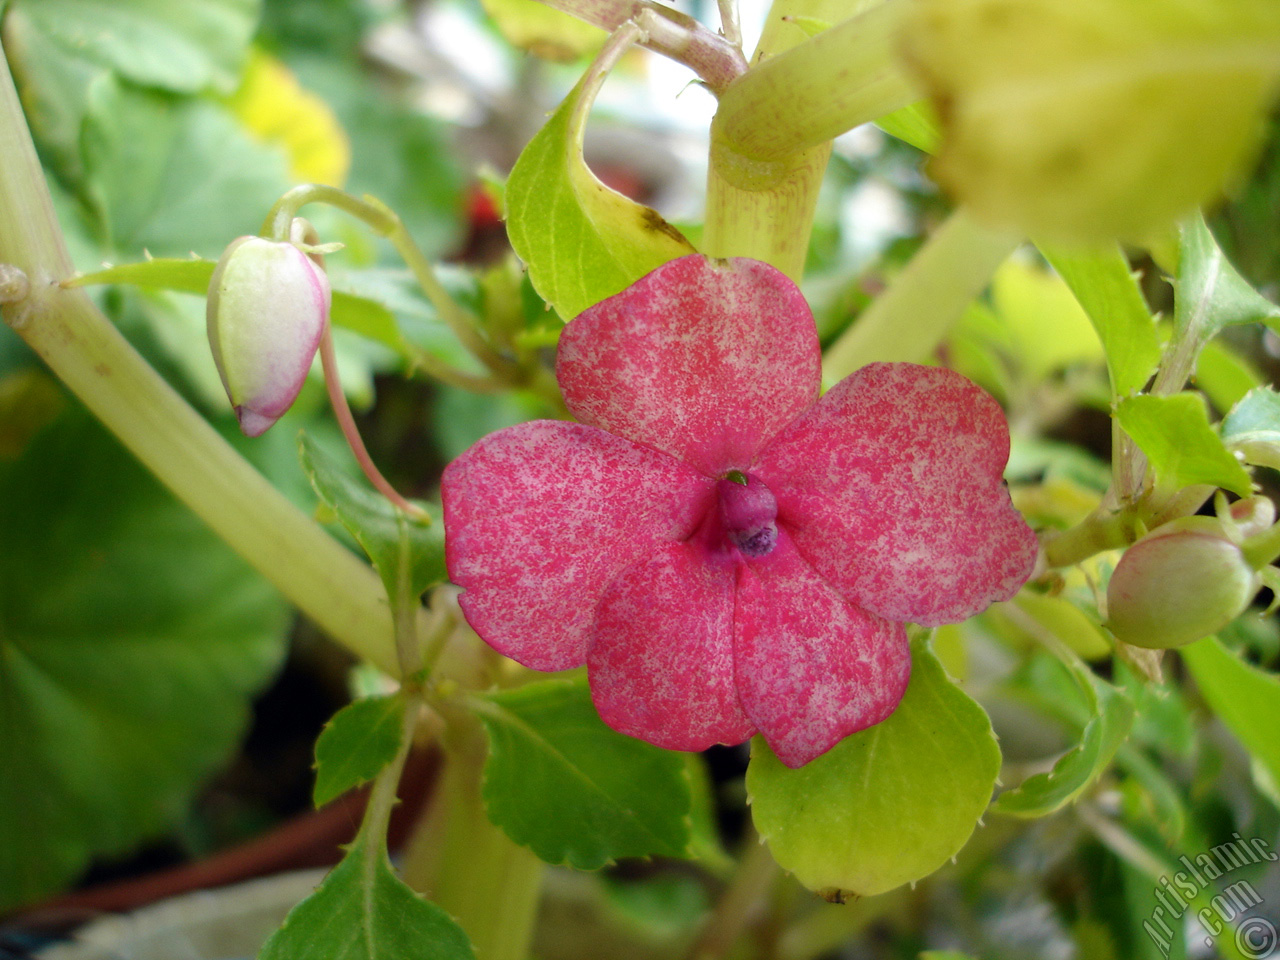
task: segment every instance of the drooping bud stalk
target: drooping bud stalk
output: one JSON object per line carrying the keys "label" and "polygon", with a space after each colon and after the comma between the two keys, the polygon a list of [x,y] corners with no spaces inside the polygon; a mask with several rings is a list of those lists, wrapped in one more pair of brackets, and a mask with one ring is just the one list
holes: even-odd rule
{"label": "drooping bud stalk", "polygon": [[329,321],[331,291],[322,256],[341,248],[342,244],[321,244],[314,228],[305,218],[272,215],[267,221],[274,239],[255,236],[241,237],[228,246],[213,273],[208,296],[208,334],[215,362],[244,434],[253,437],[262,434],[294,403],[318,350],[329,396],[337,422],[365,476],[395,507],[419,522],[430,523],[427,513],[401,496],[382,475],[368,454],[342,390]]}
{"label": "drooping bud stalk", "polygon": [[1194,516],[1172,521],[1146,535],[1127,550],[1115,568],[1108,587],[1108,625],[1117,638],[1129,644],[1152,649],[1174,648],[1189,644],[1226,626],[1246,609],[1262,584],[1258,575],[1239,547],[1233,531],[1221,521],[1212,517]]}
{"label": "drooping bud stalk", "polygon": [[261,435],[291,406],[301,389],[328,324],[331,296],[328,278],[316,262],[294,244],[247,235],[230,243],[211,277],[207,305],[208,336],[215,363],[243,432],[250,437]]}

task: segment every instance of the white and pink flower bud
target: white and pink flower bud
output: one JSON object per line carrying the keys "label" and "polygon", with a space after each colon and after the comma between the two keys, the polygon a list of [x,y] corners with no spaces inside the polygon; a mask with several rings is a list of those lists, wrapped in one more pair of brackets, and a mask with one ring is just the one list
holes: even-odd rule
{"label": "white and pink flower bud", "polygon": [[259,436],[287,411],[299,394],[329,319],[331,294],[326,272],[294,244],[251,235],[234,240],[226,249],[211,278],[207,304],[208,337],[217,368],[244,434]]}
{"label": "white and pink flower bud", "polygon": [[1129,548],[1116,566],[1108,587],[1108,626],[1118,639],[1133,645],[1151,649],[1177,648],[1201,639],[1227,625],[1245,610],[1261,586],[1260,579],[1223,522],[1212,517],[1194,516],[1175,520],[1152,531]]}

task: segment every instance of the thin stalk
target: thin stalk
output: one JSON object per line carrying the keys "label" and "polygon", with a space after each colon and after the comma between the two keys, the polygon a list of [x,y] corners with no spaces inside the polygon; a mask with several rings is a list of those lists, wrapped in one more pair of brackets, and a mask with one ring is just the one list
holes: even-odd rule
{"label": "thin stalk", "polygon": [[721,34],[727,42],[740,51],[742,47],[742,37],[737,0],[718,0],[718,6],[721,24]]}
{"label": "thin stalk", "polygon": [[419,694],[417,673],[424,669],[428,646],[420,639],[418,611],[421,607],[421,594],[413,587],[413,565],[412,546],[407,525],[412,521],[404,515],[396,517],[398,530],[397,563],[394,594],[390,595],[395,643],[402,687],[411,686],[415,694]]}
{"label": "thin stalk", "polygon": [[27,278],[29,295],[3,306],[3,316],[65,385],[180,499],[330,636],[390,673],[396,670],[391,621],[378,575],[278,492],[154,371],[92,303],[85,291],[60,287],[59,283],[74,272],[9,72],[0,66],[0,242],[0,261],[21,271]]}
{"label": "thin stalk", "polygon": [[956,210],[916,254],[888,288],[824,354],[824,372],[833,379],[841,379],[862,365],[877,361],[923,361],[930,356],[954,324],[992,278],[993,274],[1021,241],[1016,234],[990,229],[974,221],[963,208]]}
{"label": "thin stalk", "polygon": [[293,219],[301,207],[313,202],[325,203],[351,214],[391,242],[412,273],[430,302],[463,346],[485,366],[509,383],[519,383],[524,377],[519,365],[499,354],[479,333],[474,318],[452,298],[436,276],[433,265],[416,244],[400,219],[393,211],[371,197],[357,198],[331,186],[308,184],[293,188],[280,198],[269,213],[262,232],[277,239],[288,239]]}
{"label": "thin stalk", "polygon": [[889,0],[757,64],[723,93],[716,119],[716,134],[724,151],[740,160],[741,166],[779,161],[819,145],[846,131],[920,99],[919,91],[898,64],[895,39],[907,5],[901,0]]}
{"label": "thin stalk", "polygon": [[744,840],[744,851],[731,882],[705,925],[689,955],[691,960],[713,960],[729,956],[733,947],[759,912],[763,900],[781,873],[767,846],[759,839],[753,829]]}
{"label": "thin stalk", "polygon": [[426,512],[400,495],[384,477],[372,460],[356,425],[341,384],[330,327],[326,324],[320,341],[319,350],[327,391],[335,417],[346,440],[364,474],[378,491],[397,508],[412,518],[429,523],[430,519]]}
{"label": "thin stalk", "polygon": [[577,99],[569,123],[569,130],[578,131],[579,150],[587,117],[605,80],[621,58],[632,45],[643,41],[647,28],[654,20],[653,14],[644,11],[634,20],[629,20],[618,27],[601,47],[581,79],[581,93]]}
{"label": "thin stalk", "polygon": [[1076,564],[1102,551],[1126,547],[1137,538],[1139,527],[1138,518],[1129,510],[1112,511],[1104,506],[1096,510],[1077,525],[1048,540],[1044,545],[1045,562],[1051,567],[1064,567]]}
{"label": "thin stalk", "polygon": [[733,40],[727,25],[724,38],[710,31],[695,19],[650,0],[541,0],[546,4],[612,33],[629,21],[641,21],[644,14],[652,15],[653,21],[647,24],[646,35],[638,43],[692,69],[711,90],[718,94],[746,70],[747,64],[740,48]]}
{"label": "thin stalk", "polygon": [[1156,396],[1170,396],[1180,392],[1190,377],[1196,360],[1206,341],[1188,331],[1175,335],[1166,348],[1155,377],[1152,383],[1150,393]]}
{"label": "thin stalk", "polygon": [[372,888],[372,878],[378,859],[385,855],[386,838],[392,812],[397,802],[397,793],[401,776],[413,741],[413,734],[417,724],[420,701],[411,697],[405,708],[402,723],[400,744],[396,754],[390,764],[381,770],[373,782],[360,831],[366,841],[365,847],[366,855],[365,869],[370,880],[366,888]]}

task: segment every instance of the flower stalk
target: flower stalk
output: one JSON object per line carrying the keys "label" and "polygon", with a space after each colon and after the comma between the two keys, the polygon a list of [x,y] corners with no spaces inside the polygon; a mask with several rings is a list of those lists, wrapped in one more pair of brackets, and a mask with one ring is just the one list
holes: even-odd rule
{"label": "flower stalk", "polygon": [[440,705],[448,726],[443,739],[444,757],[430,808],[417,825],[403,854],[402,874],[407,884],[421,892],[457,920],[470,938],[480,960],[524,960],[528,956],[545,868],[535,854],[511,841],[487,816],[481,791],[487,747],[480,721],[461,709]]}
{"label": "flower stalk", "polygon": [[[296,187],[284,194],[268,214],[263,227],[263,234],[279,240],[289,240],[293,221],[301,207],[314,202],[324,203],[352,215],[391,242],[440,316],[467,350],[505,384],[523,383],[524,375],[518,364],[500,354],[480,335],[474,318],[452,298],[439,280],[431,262],[421,251],[398,216],[383,204],[370,197],[358,198],[328,185],[307,184]],[[501,385],[479,380],[471,389],[486,390]],[[456,371],[451,379],[468,376]]]}
{"label": "flower stalk", "polygon": [[824,368],[828,377],[839,380],[864,364],[880,361],[923,362],[929,358],[958,319],[989,282],[995,272],[1019,244],[1020,238],[1016,233],[984,227],[960,207],[933,234],[890,285],[858,319],[824,354]]}
{"label": "flower stalk", "polygon": [[372,485],[395,507],[419,522],[430,523],[430,518],[423,509],[405,499],[384,477],[371,458],[356,425],[341,384],[334,348],[331,328],[326,324],[320,340],[319,350],[327,391],[336,420],[360,468]]}
{"label": "flower stalk", "polygon": [[[649,0],[541,0],[550,6],[613,33],[629,21],[646,23],[646,36],[638,42],[642,45],[690,68],[714,92],[719,94],[748,69],[745,58],[733,34],[737,18],[725,18],[725,36],[719,36],[691,17]],[[721,3],[721,10],[724,17],[725,3]]]}
{"label": "flower stalk", "polygon": [[820,145],[849,130],[918,100],[921,94],[897,62],[894,40],[907,5],[899,0],[889,0],[758,63],[724,92],[714,128],[725,152],[741,161],[743,170],[781,160]]}

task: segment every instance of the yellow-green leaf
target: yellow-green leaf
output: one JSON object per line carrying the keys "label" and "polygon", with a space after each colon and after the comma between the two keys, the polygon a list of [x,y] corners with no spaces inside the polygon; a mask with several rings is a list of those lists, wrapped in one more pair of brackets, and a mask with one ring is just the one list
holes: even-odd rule
{"label": "yellow-green leaf", "polygon": [[1202,694],[1227,727],[1276,781],[1280,781],[1280,742],[1275,733],[1280,724],[1280,677],[1245,662],[1229,651],[1216,638],[1210,637],[1179,650],[1179,654],[1187,664]]}
{"label": "yellow-green leaf", "polygon": [[965,844],[988,803],[1000,765],[1000,753],[984,710],[947,678],[938,660],[923,641],[913,644],[913,673],[905,696],[895,712],[884,722],[847,738],[830,751],[796,770],[785,767],[759,737],[754,741],[747,782],[755,824],[779,864],[796,875],[801,882],[832,900],[882,893],[935,872]]}
{"label": "yellow-green leaf", "polygon": [[1142,395],[1124,399],[1117,407],[1116,416],[1120,424],[1148,457],[1160,482],[1175,489],[1194,484],[1206,484],[1222,487],[1241,496],[1249,496],[1253,483],[1247,471],[1228,450],[1209,422],[1207,409],[1202,397],[1192,392],[1167,397]]}
{"label": "yellow-green leaf", "polygon": [[1115,244],[1099,251],[1063,249],[1040,244],[1041,251],[1070,288],[1093,324],[1104,347],[1113,395],[1125,396],[1142,387],[1153,372],[1160,357],[1160,348],[1153,319],[1122,251]]}
{"label": "yellow-green leaf", "polygon": [[654,210],[635,203],[603,185],[586,166],[582,154],[585,120],[602,76],[593,83],[580,82],[523,151],[508,179],[505,195],[509,237],[516,252],[527,265],[535,290],[567,320],[586,308],[618,292],[667,261],[695,251],[688,241]]}

